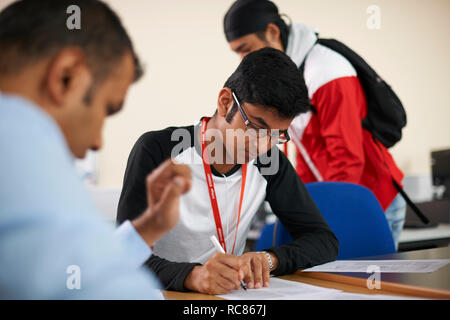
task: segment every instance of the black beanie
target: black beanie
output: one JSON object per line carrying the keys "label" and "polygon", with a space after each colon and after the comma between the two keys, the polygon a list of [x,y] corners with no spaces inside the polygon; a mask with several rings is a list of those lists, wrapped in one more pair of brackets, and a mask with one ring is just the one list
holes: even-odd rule
{"label": "black beanie", "polygon": [[224,30],[227,41],[229,42],[245,35],[264,30],[268,23],[273,23],[281,19],[276,5],[270,1],[266,0],[237,0],[229,9],[224,18]]}

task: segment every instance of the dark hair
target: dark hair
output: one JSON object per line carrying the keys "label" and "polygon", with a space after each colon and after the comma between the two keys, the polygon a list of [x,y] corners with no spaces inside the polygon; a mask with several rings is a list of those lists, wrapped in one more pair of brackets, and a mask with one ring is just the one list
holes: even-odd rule
{"label": "dark hair", "polygon": [[[279,19],[273,22],[272,23],[276,25],[278,28],[280,32],[280,38],[282,45],[283,49],[286,50],[287,48],[289,33],[289,27],[284,20],[280,17]],[[260,39],[264,41],[267,41],[266,36],[266,32],[268,24],[267,24],[265,28],[262,30],[255,32],[255,35]]]}
{"label": "dark hair", "polygon": [[288,41],[289,31],[289,27],[283,19],[284,14],[280,14],[277,6],[272,1],[264,0],[236,0],[231,6],[225,15],[223,23],[225,36],[228,42],[235,40],[245,35],[255,33],[261,40],[266,41],[265,32],[269,23],[275,24],[280,29],[280,39],[284,50],[286,50]]}
{"label": "dark hair", "polygon": [[[135,81],[142,77],[143,71],[130,39],[119,18],[106,3],[95,0],[21,0],[13,3],[0,12],[0,73],[7,74],[21,71],[24,68],[42,59],[56,54],[64,48],[70,46],[79,47],[84,53],[88,66],[93,72],[94,80],[97,84],[106,78],[115,65],[124,55],[128,51],[133,55],[135,63]],[[73,5],[79,6],[81,15],[81,29],[70,30],[67,26],[67,21],[71,14],[67,12],[68,7]]]}
{"label": "dark hair", "polygon": [[[303,78],[296,65],[287,55],[280,51],[269,47],[267,47],[248,54],[243,59],[235,71],[228,79],[223,86],[232,90],[240,101],[255,104],[274,109],[281,118],[293,118],[299,114],[310,110],[309,100],[306,86]],[[235,102],[229,116],[226,120],[230,122],[237,110],[237,106]]]}

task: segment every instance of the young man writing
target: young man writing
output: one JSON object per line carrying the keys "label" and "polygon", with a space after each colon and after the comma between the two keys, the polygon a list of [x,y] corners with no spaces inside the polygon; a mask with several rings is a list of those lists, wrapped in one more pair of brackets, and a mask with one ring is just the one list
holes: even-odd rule
{"label": "young man writing", "polygon": [[[167,158],[174,157],[176,161],[189,165],[192,171],[192,190],[180,199],[180,221],[174,229],[156,243],[153,249],[153,255],[146,263],[157,275],[167,289],[178,290],[190,290],[213,294],[221,294],[240,287],[240,279],[250,288],[259,288],[269,285],[269,274],[281,275],[336,259],[338,251],[338,241],[322,217],[290,163],[274,144],[289,141],[287,129],[295,116],[308,110],[308,102],[305,85],[295,65],[288,57],[278,50],[267,48],[251,53],[244,59],[219,92],[216,113],[210,118],[202,118],[198,125],[179,128],[172,127],[164,130],[146,133],[137,141],[130,155],[125,175],[118,211],[117,222],[138,217],[145,205],[145,176]],[[268,201],[275,213],[293,237],[293,241],[280,247],[269,248],[264,252],[243,252],[251,220],[264,200]],[[209,238],[213,235],[217,236],[226,254],[217,253]]]}

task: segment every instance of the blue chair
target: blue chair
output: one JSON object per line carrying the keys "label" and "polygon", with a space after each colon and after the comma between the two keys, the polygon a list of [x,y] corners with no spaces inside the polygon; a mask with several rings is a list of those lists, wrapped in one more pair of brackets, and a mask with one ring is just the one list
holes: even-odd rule
{"label": "blue chair", "polygon": [[[318,182],[305,185],[324,218],[337,237],[340,245],[338,259],[350,259],[360,257],[395,253],[395,246],[391,232],[383,210],[373,193],[365,187],[351,183],[329,182]],[[278,246],[292,240],[287,230],[278,221],[274,236],[275,223],[265,226],[260,237],[255,246],[255,250],[260,251],[274,245]]]}

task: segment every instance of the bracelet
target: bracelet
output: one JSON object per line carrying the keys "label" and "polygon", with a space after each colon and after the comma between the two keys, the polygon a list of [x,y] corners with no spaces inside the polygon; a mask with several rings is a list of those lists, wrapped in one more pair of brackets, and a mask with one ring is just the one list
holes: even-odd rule
{"label": "bracelet", "polygon": [[271,257],[269,253],[270,252],[264,251],[262,252],[265,253],[268,261],[269,267],[269,268],[270,273],[273,269],[273,262]]}

